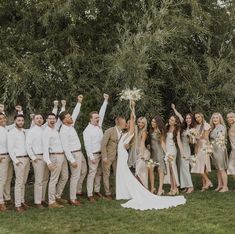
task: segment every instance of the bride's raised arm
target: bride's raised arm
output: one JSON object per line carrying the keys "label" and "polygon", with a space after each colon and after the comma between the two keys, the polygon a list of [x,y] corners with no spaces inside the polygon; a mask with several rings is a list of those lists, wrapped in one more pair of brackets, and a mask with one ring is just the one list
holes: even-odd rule
{"label": "bride's raised arm", "polygon": [[135,130],[135,118],[136,120],[135,111],[135,103],[136,102],[132,101],[130,107],[131,105],[131,111],[130,120],[130,124],[129,135],[130,135],[134,134]]}

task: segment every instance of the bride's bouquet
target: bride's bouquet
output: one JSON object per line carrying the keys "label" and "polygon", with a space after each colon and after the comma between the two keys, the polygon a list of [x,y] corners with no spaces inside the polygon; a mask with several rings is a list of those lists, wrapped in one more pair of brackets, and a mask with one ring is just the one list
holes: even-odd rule
{"label": "bride's bouquet", "polygon": [[133,88],[133,90],[129,89],[122,90],[122,92],[120,94],[120,99],[121,101],[124,100],[134,101],[135,102],[141,99],[142,95],[142,93],[141,89],[139,89]]}

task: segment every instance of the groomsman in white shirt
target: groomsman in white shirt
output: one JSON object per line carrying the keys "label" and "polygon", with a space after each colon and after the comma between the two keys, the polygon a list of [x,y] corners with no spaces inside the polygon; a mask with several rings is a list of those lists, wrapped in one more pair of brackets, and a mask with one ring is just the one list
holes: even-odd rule
{"label": "groomsman in white shirt", "polygon": [[[101,166],[101,144],[103,136],[103,132],[102,127],[103,122],[107,106],[109,97],[107,94],[104,94],[104,102],[99,112],[94,111],[90,113],[90,122],[86,128],[83,133],[84,142],[86,151],[88,157],[88,161],[89,171],[87,179],[87,190],[88,200],[91,202],[95,202],[93,195],[94,195],[98,196],[96,197],[103,197],[100,192],[101,177],[102,173]],[[94,194],[93,193],[93,189],[94,190]]]}
{"label": "groomsman in white shirt", "polygon": [[82,94],[78,96],[78,101],[74,110],[73,111],[72,116],[66,111],[60,113],[59,117],[63,124],[62,125],[60,131],[60,136],[62,143],[63,148],[67,159],[69,162],[71,171],[70,186],[70,204],[75,206],[79,206],[80,202],[77,200],[76,195],[77,185],[80,177],[82,162],[83,155],[81,149],[81,145],[80,140],[76,131],[74,127],[75,122],[79,114],[83,98]]}
{"label": "groomsman in white shirt", "polygon": [[44,122],[43,118],[41,114],[37,114],[33,116],[33,127],[28,130],[27,132],[26,139],[26,146],[27,152],[29,156],[32,161],[32,163],[34,170],[35,183],[34,184],[34,202],[37,208],[41,209],[46,205],[45,198],[46,190],[49,178],[49,171],[46,164],[43,159],[43,153],[42,140],[43,128],[42,126]]}
{"label": "groomsman in white shirt", "polygon": [[30,167],[30,163],[29,158],[27,154],[26,147],[26,133],[24,128],[24,116],[22,115],[17,115],[15,118],[15,127],[11,130],[9,131],[7,139],[8,151],[11,158],[13,162],[15,173],[15,203],[16,211],[18,212],[22,212],[28,208],[30,207],[25,203],[25,185],[27,181],[29,171]]}
{"label": "groomsman in white shirt", "polygon": [[61,186],[58,182],[65,159],[66,160],[62,146],[60,138],[59,133],[56,127],[56,123],[57,121],[56,116],[54,113],[50,113],[47,118],[47,125],[44,130],[43,133],[42,137],[43,149],[43,158],[45,162],[46,162],[50,172],[50,177],[48,189],[49,204],[49,208],[60,208],[64,206],[60,204],[64,204],[68,202],[67,201],[59,197],[57,197],[58,191],[58,190],[61,191],[61,188],[58,186]]}

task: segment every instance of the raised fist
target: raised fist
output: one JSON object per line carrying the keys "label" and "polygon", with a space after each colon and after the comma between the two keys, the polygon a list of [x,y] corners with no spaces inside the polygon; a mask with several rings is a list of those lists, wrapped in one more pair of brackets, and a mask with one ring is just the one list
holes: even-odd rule
{"label": "raised fist", "polygon": [[22,106],[18,105],[16,107],[15,105],[15,110],[18,112],[22,112]]}
{"label": "raised fist", "polygon": [[66,100],[61,100],[61,104],[64,108],[66,105]]}
{"label": "raised fist", "polygon": [[81,103],[82,103],[83,99],[83,95],[79,95],[77,98],[78,102]]}
{"label": "raised fist", "polygon": [[109,95],[104,93],[103,96],[106,101],[108,101],[109,97]]}
{"label": "raised fist", "polygon": [[55,100],[53,101],[54,107],[58,107],[59,102],[57,101],[59,100]]}

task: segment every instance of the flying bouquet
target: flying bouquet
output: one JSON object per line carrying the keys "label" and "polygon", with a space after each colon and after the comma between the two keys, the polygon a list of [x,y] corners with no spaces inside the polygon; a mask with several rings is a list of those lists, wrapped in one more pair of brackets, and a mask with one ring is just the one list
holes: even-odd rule
{"label": "flying bouquet", "polygon": [[141,99],[142,95],[142,91],[143,90],[134,88],[133,90],[129,89],[127,89],[123,90],[120,94],[120,99],[121,101],[124,100],[134,101],[135,102]]}

